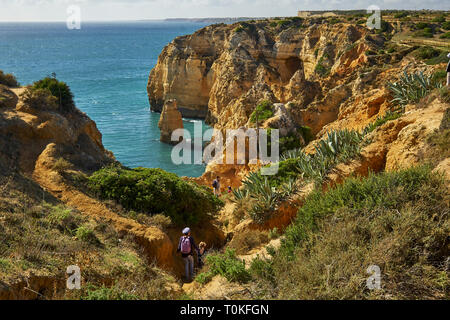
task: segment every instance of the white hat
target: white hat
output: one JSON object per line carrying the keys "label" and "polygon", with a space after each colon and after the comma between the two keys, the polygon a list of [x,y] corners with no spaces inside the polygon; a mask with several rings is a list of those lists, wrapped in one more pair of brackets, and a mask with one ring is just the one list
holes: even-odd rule
{"label": "white hat", "polygon": [[182,233],[186,235],[190,232],[190,228],[188,227],[187,227],[183,229]]}
{"label": "white hat", "polygon": [[450,59],[450,53],[448,53],[447,57]]}

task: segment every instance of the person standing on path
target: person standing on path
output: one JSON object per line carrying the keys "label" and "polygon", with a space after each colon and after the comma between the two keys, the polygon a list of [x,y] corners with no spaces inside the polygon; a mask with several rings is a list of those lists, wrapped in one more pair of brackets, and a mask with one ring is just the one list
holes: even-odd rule
{"label": "person standing on path", "polygon": [[218,175],[215,180],[213,182],[214,194],[215,195],[218,197],[220,197],[220,178]]}
{"label": "person standing on path", "polygon": [[[450,60],[447,65],[447,70],[446,68],[447,76],[447,84],[445,85],[450,86]],[[450,58],[450,54],[449,52],[447,56],[448,58],[449,60]]]}
{"label": "person standing on path", "polygon": [[194,239],[191,235],[190,228],[187,227],[182,231],[183,235],[180,239],[178,247],[177,252],[181,252],[185,265],[185,276],[187,282],[192,282],[194,275],[194,256],[193,258],[194,248],[199,253],[199,249],[196,245]]}

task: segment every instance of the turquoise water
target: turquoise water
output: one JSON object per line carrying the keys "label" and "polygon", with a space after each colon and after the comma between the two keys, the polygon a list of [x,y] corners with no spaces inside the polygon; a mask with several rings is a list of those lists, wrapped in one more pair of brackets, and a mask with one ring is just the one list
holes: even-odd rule
{"label": "turquoise water", "polygon": [[[64,23],[0,23],[0,70],[15,74],[22,85],[29,84],[54,72],[59,80],[67,82],[74,94],[77,107],[88,114],[96,123],[102,133],[105,147],[113,152],[118,160],[128,167],[158,167],[185,176],[200,176],[204,171],[204,165],[174,165],[170,159],[172,147],[159,141],[160,133],[158,127],[159,114],[150,112],[146,89],[149,74],[164,46],[178,36],[192,33],[207,24],[195,23],[155,22],[131,22],[129,23],[93,23],[83,24],[81,30],[68,30]],[[185,120],[185,128],[193,132],[194,120]]]}

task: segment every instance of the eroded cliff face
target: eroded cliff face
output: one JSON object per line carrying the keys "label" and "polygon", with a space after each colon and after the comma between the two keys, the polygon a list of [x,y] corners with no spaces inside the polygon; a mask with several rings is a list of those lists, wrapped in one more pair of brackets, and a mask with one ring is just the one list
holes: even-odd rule
{"label": "eroded cliff face", "polygon": [[169,100],[166,101],[162,111],[158,126],[161,132],[160,137],[160,141],[165,143],[174,144],[179,143],[171,140],[172,134],[175,130],[179,129],[183,129],[184,127],[181,114],[178,109],[176,100]]}
{"label": "eroded cliff face", "polygon": [[355,70],[369,62],[365,52],[382,44],[382,38],[371,34],[365,28],[348,24],[314,24],[280,30],[272,28],[267,20],[249,24],[246,28],[237,29],[237,25],[215,25],[204,28],[191,35],[177,38],[165,47],[159,58],[157,65],[151,72],[148,85],[148,93],[152,110],[159,112],[167,99],[176,98],[183,116],[206,117],[207,122],[218,129],[231,128],[238,128],[245,125],[258,102],[265,98],[273,102],[290,103],[298,122],[310,126],[315,134],[325,125],[337,119],[340,104],[352,95],[352,88],[346,85],[357,77]]}
{"label": "eroded cliff face", "polygon": [[46,108],[35,109],[24,103],[19,97],[26,88],[9,89],[3,86],[2,93],[10,98],[4,100],[4,106],[0,108],[0,144],[2,152],[0,154],[0,163],[4,174],[13,171],[19,171],[29,176],[33,174],[38,158],[50,144],[56,145],[58,150],[58,156],[66,159],[83,171],[93,171],[114,160],[114,155],[103,147],[102,136],[93,120],[76,108],[68,112],[63,112]]}

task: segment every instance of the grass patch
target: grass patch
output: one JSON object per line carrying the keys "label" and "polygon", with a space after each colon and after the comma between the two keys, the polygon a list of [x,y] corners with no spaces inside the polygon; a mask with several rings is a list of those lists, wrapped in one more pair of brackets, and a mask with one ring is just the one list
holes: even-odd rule
{"label": "grass patch", "polygon": [[138,300],[137,296],[129,293],[118,288],[114,286],[115,287],[95,286],[91,285],[87,290],[86,294],[80,298],[83,300]]}
{"label": "grass patch", "polygon": [[63,158],[60,158],[56,160],[52,167],[52,169],[56,171],[61,174],[68,170],[69,170],[72,168],[72,164]]}
{"label": "grass patch", "polygon": [[424,61],[425,63],[429,65],[433,65],[445,62],[449,61],[448,60],[447,56],[446,58],[447,53],[443,51],[429,46],[424,46],[426,47],[421,47],[412,52],[413,56],[419,59]]}
{"label": "grass patch", "polygon": [[447,32],[441,35],[440,36],[439,38],[442,39],[450,39],[450,32]]}
{"label": "grass patch", "polygon": [[210,254],[206,257],[205,261],[208,271],[200,274],[196,277],[196,281],[202,283],[206,283],[210,281],[214,276],[219,275],[225,277],[228,281],[233,282],[237,282],[244,283],[248,282],[251,278],[250,273],[246,270],[245,266],[245,262],[237,258],[235,250],[227,249],[223,254],[219,253],[214,254]]}
{"label": "grass patch", "polygon": [[[272,289],[265,298],[292,299],[410,299],[446,298],[450,284],[448,277],[442,276],[445,271],[445,260],[448,255],[448,235],[450,231],[448,195],[441,176],[432,172],[430,167],[421,166],[402,171],[370,175],[366,178],[350,178],[340,185],[326,192],[316,191],[307,198],[304,205],[299,211],[295,222],[287,230],[281,248],[274,256],[272,263],[268,266],[269,274],[252,272],[262,284],[269,283]],[[365,285],[368,275],[365,270],[371,265],[379,265],[382,273],[382,290],[369,291]],[[261,267],[256,270],[265,271]]]}
{"label": "grass patch", "polygon": [[238,255],[246,254],[253,249],[258,248],[269,240],[267,232],[256,230],[246,230],[246,231],[236,234],[230,242],[228,247],[235,250]]}

